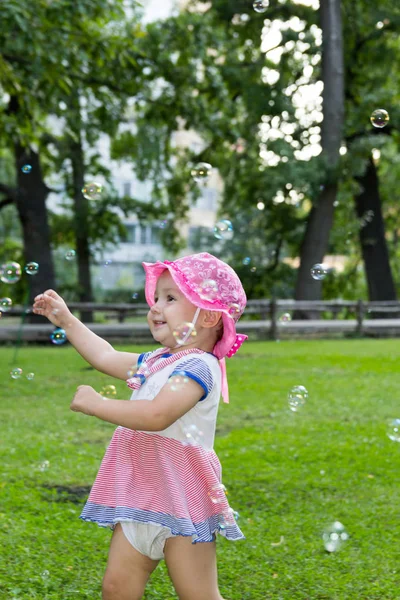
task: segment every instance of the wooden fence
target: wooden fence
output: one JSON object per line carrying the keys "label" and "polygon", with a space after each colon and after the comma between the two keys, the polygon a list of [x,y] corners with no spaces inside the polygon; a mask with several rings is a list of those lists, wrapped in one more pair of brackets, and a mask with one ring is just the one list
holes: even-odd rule
{"label": "wooden fence", "polygon": [[[367,336],[380,336],[395,337],[400,336],[400,301],[380,302],[349,301],[341,300],[319,301],[271,300],[249,300],[244,314],[237,325],[238,333],[247,333],[250,340],[273,339],[296,337]],[[106,323],[95,322],[88,325],[94,332],[110,341],[125,341],[146,343],[152,340],[146,320],[148,305],[143,303],[127,304],[84,303],[70,302],[69,307],[74,314],[90,311],[95,315],[101,313]],[[17,341],[36,342],[48,341],[49,335],[54,328],[52,324],[35,323],[33,319],[29,318],[30,323],[23,323],[23,319],[14,319],[32,311],[24,311],[23,306],[17,306],[4,313],[0,323],[0,343]],[[130,317],[142,317],[141,322],[126,322]],[[299,318],[307,315],[312,318]]]}

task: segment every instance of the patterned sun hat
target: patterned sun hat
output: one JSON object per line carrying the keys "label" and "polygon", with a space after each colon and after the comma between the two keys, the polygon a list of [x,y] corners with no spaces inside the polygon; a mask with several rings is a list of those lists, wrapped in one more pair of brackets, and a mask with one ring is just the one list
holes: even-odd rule
{"label": "patterned sun hat", "polygon": [[222,313],[223,329],[223,336],[215,345],[213,353],[220,359],[234,355],[248,336],[236,333],[236,324],[245,309],[247,298],[239,277],[229,265],[207,252],[203,252],[178,259],[174,261],[158,261],[154,263],[142,263],[146,276],[145,291],[146,301],[150,307],[155,303],[154,299],[157,281],[162,272],[167,268],[178,288],[193,305],[202,309],[218,311]]}

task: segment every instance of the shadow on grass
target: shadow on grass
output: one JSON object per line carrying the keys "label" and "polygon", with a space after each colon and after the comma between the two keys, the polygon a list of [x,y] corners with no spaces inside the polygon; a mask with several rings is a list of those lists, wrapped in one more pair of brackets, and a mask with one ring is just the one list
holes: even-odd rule
{"label": "shadow on grass", "polygon": [[91,486],[75,486],[73,485],[69,486],[46,484],[41,486],[50,492],[43,492],[43,498],[47,501],[64,503],[62,502],[68,502],[80,504],[86,499],[90,492]]}

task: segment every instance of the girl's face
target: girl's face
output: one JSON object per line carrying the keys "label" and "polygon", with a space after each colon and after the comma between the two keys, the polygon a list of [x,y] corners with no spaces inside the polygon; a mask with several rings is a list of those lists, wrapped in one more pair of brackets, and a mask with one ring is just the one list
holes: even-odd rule
{"label": "girl's face", "polygon": [[[155,303],[150,309],[148,313],[147,318],[151,332],[155,340],[164,346],[169,348],[173,348],[178,344],[172,332],[185,322],[192,322],[197,308],[181,293],[172,278],[168,270],[165,270],[160,276],[157,282],[155,296]],[[198,335],[194,338],[189,338],[183,348],[198,347],[199,337]],[[200,316],[196,324],[196,329]]]}

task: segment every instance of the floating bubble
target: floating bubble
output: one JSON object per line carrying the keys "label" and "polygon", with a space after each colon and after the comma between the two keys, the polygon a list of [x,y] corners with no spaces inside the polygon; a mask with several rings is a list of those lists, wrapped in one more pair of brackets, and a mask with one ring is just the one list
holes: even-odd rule
{"label": "floating bubble", "polygon": [[35,275],[38,273],[39,269],[39,264],[35,262],[30,262],[25,265],[24,270],[28,275]]}
{"label": "floating bubble", "polygon": [[386,126],[389,121],[389,116],[388,112],[384,109],[377,109],[372,112],[372,113],[370,117],[370,120],[373,126],[377,128],[382,128]]}
{"label": "floating bubble", "polygon": [[239,317],[241,313],[241,309],[239,304],[235,303],[231,303],[229,306],[228,311],[229,311],[229,315],[233,317],[234,319]]}
{"label": "floating bubble", "polygon": [[96,200],[100,199],[103,188],[101,184],[95,182],[91,182],[86,184],[83,186],[82,191],[84,197],[89,200]]}
{"label": "floating bubble", "polygon": [[[46,470],[50,467],[50,462],[48,460],[44,460],[38,467],[39,471],[43,471],[42,472]],[[48,574],[48,571],[47,572]]]}
{"label": "floating bubble", "polygon": [[290,313],[286,312],[281,315],[280,316],[278,320],[278,321],[282,323],[286,323],[291,321],[291,317]]}
{"label": "floating bubble", "polygon": [[20,264],[15,262],[10,262],[2,265],[0,271],[0,280],[4,283],[11,284],[15,283],[20,280],[22,270]]}
{"label": "floating bubble", "polygon": [[257,209],[259,210],[263,210],[265,208],[265,204],[262,202],[258,202],[257,205]]}
{"label": "floating bubble", "polygon": [[31,372],[26,375],[27,380],[31,381],[32,380],[33,380],[35,376],[33,372]]}
{"label": "floating bubble", "polygon": [[104,262],[103,266],[105,267],[109,267],[113,262],[112,259],[108,259]]}
{"label": "floating bubble", "polygon": [[21,368],[13,368],[10,373],[11,377],[11,378],[15,379],[19,379],[22,375],[23,372]]}
{"label": "floating bubble", "polygon": [[189,341],[191,343],[196,336],[197,332],[193,323],[191,322],[184,322],[176,327],[173,331],[173,335],[178,345],[182,345]]}
{"label": "floating bubble", "polygon": [[224,501],[226,497],[226,487],[221,483],[217,484],[215,484],[208,493],[209,496],[211,501],[215,504],[220,503]]}
{"label": "floating bubble", "polygon": [[29,174],[31,172],[32,168],[33,167],[29,164],[26,164],[21,167],[21,171],[25,174]]}
{"label": "floating bubble", "polygon": [[116,398],[117,394],[116,386],[112,385],[106,385],[105,387],[104,385],[100,391],[101,396],[107,398]]}
{"label": "floating bubble", "polygon": [[289,407],[293,412],[295,412],[304,405],[308,397],[308,392],[305,387],[300,385],[301,386],[294,386],[290,391],[288,395],[288,399]]}
{"label": "floating bubble", "polygon": [[400,419],[393,419],[388,422],[387,429],[387,436],[393,441],[400,442]]}
{"label": "floating bubble", "polygon": [[172,375],[168,380],[169,386],[172,392],[173,391],[181,391],[184,387],[189,381],[189,378],[183,375]]}
{"label": "floating bubble", "polygon": [[218,293],[218,283],[212,279],[207,279],[209,280],[204,280],[198,285],[197,290],[201,298],[205,300],[213,300],[217,297]]}
{"label": "floating bubble", "polygon": [[323,280],[328,273],[328,270],[325,265],[321,264],[315,264],[311,269],[311,275],[314,280]]}
{"label": "floating bubble", "polygon": [[207,181],[210,176],[212,172],[212,165],[205,162],[201,162],[196,165],[191,171],[191,175],[194,180],[198,183]]}
{"label": "floating bubble", "polygon": [[7,311],[12,307],[12,301],[10,298],[6,297],[0,299],[0,311],[6,312]]}
{"label": "floating bubble", "polygon": [[136,365],[134,365],[128,369],[127,374],[128,378],[132,378],[135,374],[137,369]]}
{"label": "floating bubble", "polygon": [[219,517],[219,525],[221,529],[225,529],[228,526],[232,526],[236,524],[236,521],[239,517],[240,516],[238,512],[229,507],[229,508],[222,513]]}
{"label": "floating bubble", "polygon": [[253,3],[253,9],[258,13],[265,13],[269,6],[269,0],[255,0]]}
{"label": "floating bubble", "polygon": [[347,541],[349,537],[347,533],[343,524],[338,521],[337,521],[326,527],[326,528],[322,536],[324,543],[325,548],[327,552],[336,552],[342,547],[343,543]]}
{"label": "floating bubble", "polygon": [[256,272],[257,268],[258,267],[254,266],[250,268],[251,273],[252,272]]}
{"label": "floating bubble", "polygon": [[225,219],[217,222],[214,227],[214,237],[221,240],[232,240],[234,233],[233,226],[231,221]]}
{"label": "floating bubble", "polygon": [[42,577],[45,578],[49,577],[50,573],[48,570],[44,570],[42,573]]}
{"label": "floating bubble", "polygon": [[139,294],[136,292],[135,291],[132,295],[132,299],[134,300],[138,299]]}
{"label": "floating bubble", "polygon": [[51,333],[50,338],[53,344],[57,345],[61,345],[67,341],[67,338],[65,330],[61,328],[57,328]]}
{"label": "floating bubble", "polygon": [[201,445],[204,440],[204,433],[194,424],[192,424],[187,426],[183,426],[182,428],[185,435],[185,440],[183,443],[186,445],[194,445],[199,444]]}
{"label": "floating bubble", "polygon": [[251,258],[249,257],[245,257],[242,262],[243,265],[249,265],[251,261]]}
{"label": "floating bubble", "polygon": [[165,229],[168,223],[168,221],[166,220],[162,220],[159,225],[160,230],[161,229]]}
{"label": "floating bubble", "polygon": [[65,253],[65,258],[67,261],[71,261],[75,258],[76,254],[75,250],[71,249]]}

